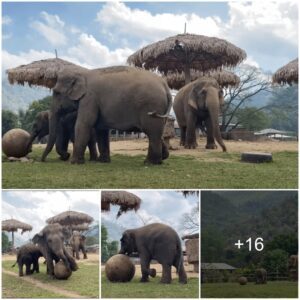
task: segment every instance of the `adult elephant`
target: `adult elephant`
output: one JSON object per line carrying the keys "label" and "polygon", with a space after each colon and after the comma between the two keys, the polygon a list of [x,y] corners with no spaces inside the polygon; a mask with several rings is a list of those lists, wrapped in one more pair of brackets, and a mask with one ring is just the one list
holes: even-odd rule
{"label": "adult elephant", "polygon": [[256,284],[266,284],[267,282],[267,271],[263,268],[258,268],[260,269],[256,269],[255,273],[256,279]]}
{"label": "adult elephant", "polygon": [[[25,274],[28,275],[35,273],[33,272],[39,273],[39,264],[38,262],[39,258],[43,256],[43,255],[39,247],[31,243],[29,243],[20,247],[17,252],[17,259],[15,263],[15,264],[11,266],[14,267],[17,263],[18,265],[19,271],[19,275],[20,277],[24,275],[23,271],[23,267],[25,264],[26,269]],[[32,270],[31,268],[32,265]]]}
{"label": "adult elephant", "polygon": [[85,259],[87,259],[87,256],[85,246],[86,237],[78,232],[79,231],[74,231],[72,235],[70,240],[70,244],[72,248],[72,253],[74,258],[76,254],[76,259],[80,260],[79,252],[82,251],[84,260]]}
{"label": "adult elephant", "polygon": [[132,253],[137,252],[139,255],[141,263],[142,275],[141,282],[145,282],[149,281],[149,275],[153,277],[157,274],[155,269],[150,269],[150,263],[152,259],[157,260],[162,266],[162,274],[161,283],[171,283],[171,267],[174,266],[179,274],[179,283],[187,283],[187,277],[184,269],[183,260],[183,255],[181,245],[181,241],[175,230],[166,225],[158,223],[153,223],[137,229],[126,230],[123,234],[121,240],[121,248],[119,252],[121,254],[125,254],[129,255]]}
{"label": "adult elephant", "polygon": [[57,262],[61,259],[65,265],[69,270],[76,271],[78,267],[74,259],[68,252],[64,245],[65,233],[63,228],[60,224],[54,223],[56,224],[51,224],[44,227],[42,231],[34,236],[32,242],[38,244],[41,251],[46,260],[47,264],[47,272],[50,276],[54,277],[54,266],[53,261]]}
{"label": "adult elephant", "polygon": [[179,90],[179,91],[175,97],[173,106],[179,126],[181,130],[181,140],[180,144],[189,149],[197,147],[196,136],[196,128],[205,125],[207,133],[207,140],[206,149],[216,149],[215,138],[225,153],[226,151],[226,147],[222,139],[220,131],[218,117],[219,117],[220,107],[224,103],[223,93],[218,83],[214,78],[202,77],[201,78],[188,84]]}
{"label": "adult elephant", "polygon": [[49,123],[49,139],[41,160],[44,160],[55,144],[57,128],[59,123],[59,116],[62,110],[68,110],[73,107],[78,107],[78,113],[75,128],[75,141],[71,163],[84,163],[84,151],[87,144],[93,127],[97,124],[97,133],[99,145],[100,161],[106,162],[110,161],[109,142],[109,129],[115,129],[125,131],[145,132],[149,139],[149,147],[146,162],[158,164],[168,157],[169,153],[162,140],[163,128],[172,105],[172,98],[168,87],[165,81],[157,75],[144,70],[131,67],[121,66],[90,70],[78,69],[68,67],[58,73],[56,84],[53,89],[53,98]]}
{"label": "adult elephant", "polygon": [[[65,161],[69,159],[70,155],[68,152],[68,145],[70,141],[74,144],[74,134],[75,126],[77,115],[77,111],[73,111],[65,114],[62,114],[59,118],[58,127],[56,131],[56,142],[55,140],[56,152],[60,155],[60,159]],[[40,111],[36,116],[34,122],[32,126],[32,130],[30,139],[29,143],[30,147],[37,136],[39,140],[49,134],[49,119],[50,111]],[[93,133],[90,138],[88,142],[89,153],[90,155],[90,160],[93,161],[97,160],[98,152],[97,154],[95,134]]]}

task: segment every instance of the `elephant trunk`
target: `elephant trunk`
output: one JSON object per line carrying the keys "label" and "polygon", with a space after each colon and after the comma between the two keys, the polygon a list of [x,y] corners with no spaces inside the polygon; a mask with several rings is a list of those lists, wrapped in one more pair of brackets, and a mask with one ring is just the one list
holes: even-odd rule
{"label": "elephant trunk", "polygon": [[42,158],[41,160],[44,161],[49,153],[50,152],[51,152],[55,144],[59,118],[57,113],[51,113],[49,117],[49,136],[46,148],[43,153]]}
{"label": "elephant trunk", "polygon": [[208,96],[206,104],[211,120],[212,125],[213,135],[224,152],[228,151],[227,150],[222,138],[221,135],[219,124],[219,111],[220,105],[219,100],[219,96],[216,91],[212,94]]}

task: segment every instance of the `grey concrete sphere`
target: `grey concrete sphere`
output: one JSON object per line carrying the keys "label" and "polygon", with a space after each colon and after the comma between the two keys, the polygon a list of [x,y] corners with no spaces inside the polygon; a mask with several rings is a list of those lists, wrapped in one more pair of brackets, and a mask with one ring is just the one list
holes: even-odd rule
{"label": "grey concrete sphere", "polygon": [[118,254],[113,256],[106,262],[105,269],[106,276],[110,282],[127,282],[131,281],[134,276],[135,272],[135,267],[133,263],[131,261],[128,256],[122,254]]}
{"label": "grey concrete sphere", "polygon": [[3,137],[2,138],[2,149],[6,156],[9,157],[14,157],[18,158],[26,156],[30,151],[31,147],[27,147],[30,139],[30,134],[26,131],[19,128],[15,128],[17,129],[12,129],[5,133]]}

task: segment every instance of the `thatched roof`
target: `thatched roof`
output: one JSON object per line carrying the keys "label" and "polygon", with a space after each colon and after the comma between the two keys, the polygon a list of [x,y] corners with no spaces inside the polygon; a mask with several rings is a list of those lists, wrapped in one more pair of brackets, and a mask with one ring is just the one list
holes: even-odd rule
{"label": "thatched roof", "polygon": [[22,65],[15,68],[9,69],[5,72],[8,74],[8,79],[11,84],[17,83],[23,85],[28,82],[29,86],[34,85],[46,87],[51,89],[55,86],[58,72],[67,67],[72,68],[86,69],[77,65],[59,58],[54,58],[52,59],[48,59],[37,61],[31,63],[26,65]]}
{"label": "thatched roof", "polygon": [[110,209],[110,204],[114,205],[118,205],[121,207],[120,208],[117,215],[118,218],[122,213],[129,211],[127,210],[133,210],[137,211],[140,207],[141,199],[137,196],[132,193],[124,191],[102,191],[101,194],[101,210],[104,211],[109,211]]}
{"label": "thatched roof", "polygon": [[[240,83],[240,79],[237,75],[232,72],[224,70],[220,71],[203,72],[192,70],[191,73],[191,81],[193,81],[199,78],[204,76],[209,77],[216,79],[221,87],[236,86]],[[185,84],[185,76],[183,72],[180,73],[176,72],[168,72],[166,76],[164,76],[170,88],[173,89],[178,90],[182,88]]]}
{"label": "thatched roof", "polygon": [[86,223],[82,223],[84,224],[72,225],[71,226],[71,230],[74,231],[85,231],[89,230],[89,225]]}
{"label": "thatched roof", "polygon": [[170,71],[183,72],[188,63],[189,68],[201,71],[206,71],[212,69],[219,69],[222,67],[230,67],[235,66],[246,58],[246,52],[225,40],[213,37],[209,37],[201,35],[189,34],[180,34],[149,45],[137,51],[129,57],[127,61],[129,64],[153,70],[157,68],[161,72],[165,74]]}
{"label": "thatched roof", "polygon": [[284,84],[288,83],[289,84],[291,85],[293,83],[298,83],[298,58],[290,62],[276,71],[272,77],[273,83]]}
{"label": "thatched roof", "polygon": [[89,223],[93,222],[93,218],[85,213],[73,211],[66,211],[64,212],[59,214],[46,220],[47,223],[50,224],[58,223],[63,226],[79,225],[80,224],[86,223],[91,224]]}
{"label": "thatched roof", "polygon": [[16,232],[19,228],[20,229],[23,231],[20,233],[23,233],[27,231],[31,231],[32,230],[32,226],[23,222],[19,221],[15,219],[8,219],[3,221],[2,222],[2,231],[12,232]]}
{"label": "thatched roof", "polygon": [[200,192],[199,194],[199,191],[189,191],[186,190],[182,191],[178,191],[183,194],[185,198],[190,195],[194,195],[199,196]]}

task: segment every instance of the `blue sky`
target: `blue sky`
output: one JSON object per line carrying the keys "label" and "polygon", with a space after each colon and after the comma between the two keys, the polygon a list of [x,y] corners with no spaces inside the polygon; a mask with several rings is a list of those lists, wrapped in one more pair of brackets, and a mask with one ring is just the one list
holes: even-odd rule
{"label": "blue sky", "polygon": [[40,231],[46,224],[46,219],[67,210],[72,210],[86,213],[93,217],[95,222],[99,222],[100,202],[100,192],[94,191],[2,191],[2,220],[13,218],[29,224],[33,226],[33,230],[22,235],[20,232],[16,233],[16,238],[17,244],[21,244],[33,237],[33,235]]}
{"label": "blue sky", "polygon": [[157,222],[166,224],[172,227],[181,235],[187,233],[182,226],[182,218],[184,213],[190,213],[192,209],[196,207],[199,202],[199,197],[196,195],[190,195],[186,198],[179,192],[173,191],[133,190],[127,190],[130,192],[140,197],[142,201],[140,209],[136,212],[132,211],[122,214],[117,220],[116,217],[119,207],[117,206],[111,206],[110,212],[102,212],[101,218],[112,222],[126,229],[142,227],[145,221],[146,224]]}
{"label": "blue sky", "polygon": [[187,32],[224,38],[245,50],[248,54],[247,63],[260,67],[267,71],[275,71],[298,55],[298,5],[296,0],[289,1],[219,2],[194,2],[190,3],[176,2],[146,2],[95,2],[91,3],[53,2],[8,2],[2,3],[2,21],[3,39],[2,47],[3,69],[49,57],[54,55],[54,49],[58,50],[59,57],[67,59],[84,66],[92,68],[113,65],[125,64],[127,57],[139,48],[148,44],[182,32],[184,27],[184,23],[187,22]]}

